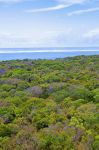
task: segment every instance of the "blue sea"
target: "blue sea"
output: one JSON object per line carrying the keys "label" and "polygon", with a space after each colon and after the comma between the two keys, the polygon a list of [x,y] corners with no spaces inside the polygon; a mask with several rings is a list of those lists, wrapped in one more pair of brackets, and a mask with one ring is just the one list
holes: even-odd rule
{"label": "blue sea", "polygon": [[48,48],[49,47],[45,48],[45,47],[43,48],[0,48],[0,61],[6,60],[23,59],[51,59],[62,58],[75,56],[84,55],[99,55],[99,47],[60,47],[56,48],[58,47]]}

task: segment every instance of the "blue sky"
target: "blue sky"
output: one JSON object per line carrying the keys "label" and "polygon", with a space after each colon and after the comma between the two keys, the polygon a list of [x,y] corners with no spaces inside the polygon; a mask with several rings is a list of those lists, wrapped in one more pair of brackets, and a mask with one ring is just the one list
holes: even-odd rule
{"label": "blue sky", "polygon": [[64,46],[99,46],[99,0],[0,0],[0,47],[46,47],[55,46],[59,47]]}

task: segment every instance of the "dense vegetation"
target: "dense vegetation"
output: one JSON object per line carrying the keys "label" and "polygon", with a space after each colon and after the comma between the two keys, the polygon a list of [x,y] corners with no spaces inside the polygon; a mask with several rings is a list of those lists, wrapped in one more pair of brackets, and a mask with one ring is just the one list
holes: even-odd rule
{"label": "dense vegetation", "polygon": [[0,62],[0,150],[99,150],[99,86],[99,55],[95,56],[79,56],[70,58],[51,60],[18,60],[6,61]]}

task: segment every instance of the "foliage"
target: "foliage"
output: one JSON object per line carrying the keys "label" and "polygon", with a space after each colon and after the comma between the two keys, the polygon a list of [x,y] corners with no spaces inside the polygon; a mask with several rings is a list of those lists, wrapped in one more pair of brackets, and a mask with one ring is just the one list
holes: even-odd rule
{"label": "foliage", "polygon": [[20,60],[4,61],[0,62],[0,150],[98,150],[99,148],[99,84],[99,55],[95,56],[86,56],[68,57],[63,59],[49,60]]}

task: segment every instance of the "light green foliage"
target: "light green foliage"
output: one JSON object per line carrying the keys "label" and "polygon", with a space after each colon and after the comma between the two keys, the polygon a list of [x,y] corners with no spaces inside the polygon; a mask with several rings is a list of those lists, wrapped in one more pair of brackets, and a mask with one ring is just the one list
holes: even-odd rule
{"label": "light green foliage", "polygon": [[3,74],[0,74],[0,150],[98,150],[99,148],[99,80],[98,82],[99,74],[99,56],[79,56],[70,58],[51,60],[14,60],[10,61],[0,62],[0,69],[3,69]]}

